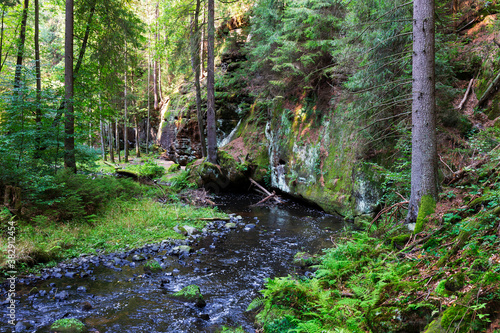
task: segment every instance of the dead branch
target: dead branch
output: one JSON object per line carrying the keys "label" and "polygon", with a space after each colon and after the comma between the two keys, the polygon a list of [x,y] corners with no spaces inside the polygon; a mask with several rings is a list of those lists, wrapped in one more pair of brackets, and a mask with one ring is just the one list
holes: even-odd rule
{"label": "dead branch", "polygon": [[458,110],[461,111],[463,107],[463,106],[467,99],[472,86],[474,81],[474,78],[472,78],[469,83],[468,87],[463,98],[458,107]]}
{"label": "dead branch", "polygon": [[392,205],[389,207],[382,209],[371,222],[367,230],[369,231],[371,228],[374,222],[378,220],[383,214],[387,213],[393,209],[395,207],[399,207],[409,203],[409,201],[401,201],[403,202],[396,203]]}
{"label": "dead branch", "polygon": [[271,197],[278,203],[283,203],[282,201],[277,198],[275,194],[273,194],[268,191],[254,180],[251,178],[249,178],[250,182],[263,192],[269,197]]}
{"label": "dead branch", "polygon": [[252,206],[256,206],[261,204],[272,198],[274,198],[275,194],[274,190],[270,195],[261,200],[255,204],[251,205]]}
{"label": "dead branch", "polygon": [[443,182],[447,185],[450,185],[464,178],[469,174],[471,170],[478,168],[487,163],[487,159],[482,159],[476,161],[470,165],[463,168],[453,173],[450,177],[446,177]]}

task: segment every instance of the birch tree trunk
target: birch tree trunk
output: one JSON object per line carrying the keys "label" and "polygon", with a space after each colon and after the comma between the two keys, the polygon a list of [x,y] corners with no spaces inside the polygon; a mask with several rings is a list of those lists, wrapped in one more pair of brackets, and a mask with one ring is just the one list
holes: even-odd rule
{"label": "birch tree trunk", "polygon": [[407,222],[411,223],[416,222],[423,196],[428,196],[435,202],[437,198],[437,156],[436,133],[435,98],[435,51],[434,0],[415,0],[413,18],[413,83],[412,92],[413,96],[412,111],[412,155],[411,178],[411,194]]}

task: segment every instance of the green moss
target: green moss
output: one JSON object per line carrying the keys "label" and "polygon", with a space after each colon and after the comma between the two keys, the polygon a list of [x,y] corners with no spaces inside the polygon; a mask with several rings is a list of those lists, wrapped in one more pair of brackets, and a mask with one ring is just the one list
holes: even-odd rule
{"label": "green moss", "polygon": [[306,267],[319,264],[321,262],[320,261],[317,257],[305,252],[299,252],[295,254],[293,261],[294,264],[302,267]]}
{"label": "green moss", "polygon": [[448,292],[446,289],[445,284],[446,280],[443,280],[439,282],[435,289],[435,294],[442,297],[446,297],[450,296],[449,290]]}
{"label": "green moss", "polygon": [[205,307],[206,303],[201,292],[201,290],[199,286],[195,285],[189,285],[177,292],[171,295],[172,298],[178,299],[185,302],[194,302],[196,306],[201,307]]}
{"label": "green moss", "polygon": [[64,333],[78,333],[87,332],[87,329],[86,329],[84,324],[79,320],[74,318],[64,318],[66,319],[62,319],[58,320],[51,325],[50,330],[51,332]]}
{"label": "green moss", "polygon": [[441,324],[442,328],[446,329],[451,332],[465,333],[469,331],[472,312],[468,311],[467,307],[458,305],[447,308],[449,309],[445,310],[442,316]]}
{"label": "green moss", "polygon": [[409,234],[402,234],[404,235],[399,235],[391,238],[391,246],[401,248],[405,246],[408,241],[411,237],[411,235]]}
{"label": "green moss", "polygon": [[174,164],[172,165],[168,168],[168,172],[173,173],[171,172],[175,172],[179,170],[180,170],[180,165],[178,164]]}
{"label": "green moss", "polygon": [[428,216],[434,212],[436,208],[436,202],[434,199],[431,195],[424,195],[421,199],[416,223],[414,233],[418,233],[422,231],[427,217]]}
{"label": "green moss", "polygon": [[451,292],[455,292],[463,288],[465,283],[465,275],[463,272],[459,273],[458,273],[451,276],[446,280],[444,285],[446,289],[447,290]]}

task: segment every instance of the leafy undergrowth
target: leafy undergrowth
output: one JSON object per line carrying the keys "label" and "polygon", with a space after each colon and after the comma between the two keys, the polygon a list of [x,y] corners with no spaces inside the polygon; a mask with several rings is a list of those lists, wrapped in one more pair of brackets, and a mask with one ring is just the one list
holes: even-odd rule
{"label": "leafy undergrowth", "polygon": [[268,280],[260,298],[250,303],[249,310],[259,309],[256,319],[261,331],[266,333],[289,332],[425,332],[429,333],[500,332],[500,207],[500,136],[497,129],[491,128],[475,136],[470,142],[469,150],[460,152],[469,159],[465,166],[451,165],[449,174],[444,177],[442,194],[434,213],[426,218],[423,230],[413,235],[403,224],[393,222],[394,211],[387,211],[384,219],[366,226],[365,231],[355,232],[347,230],[333,241],[333,247],[324,251],[320,264],[312,267],[316,270],[314,277],[290,276]]}

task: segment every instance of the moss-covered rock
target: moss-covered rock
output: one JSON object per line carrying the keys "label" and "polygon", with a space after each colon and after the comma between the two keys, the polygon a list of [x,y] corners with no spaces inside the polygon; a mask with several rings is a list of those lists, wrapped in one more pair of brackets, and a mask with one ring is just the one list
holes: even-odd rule
{"label": "moss-covered rock", "polygon": [[51,325],[50,330],[51,333],[83,333],[88,331],[85,326],[80,320],[73,318],[66,318],[58,320]]}
{"label": "moss-covered rock", "polygon": [[185,302],[190,302],[194,303],[198,307],[202,307],[206,306],[206,303],[201,292],[201,290],[199,286],[195,285],[190,285],[186,287],[175,293],[171,295],[172,298]]}
{"label": "moss-covered rock", "polygon": [[376,333],[419,333],[424,329],[428,322],[433,307],[430,305],[425,305],[418,307],[411,307],[404,305],[398,306],[386,306],[378,307],[369,311],[367,315],[367,323],[371,330]]}
{"label": "moss-covered rock", "polygon": [[315,256],[305,252],[299,252],[295,254],[293,261],[294,264],[301,267],[308,267],[314,265],[320,264],[320,260]]}
{"label": "moss-covered rock", "polygon": [[483,324],[473,321],[473,315],[474,311],[462,305],[456,305],[456,304],[446,309],[443,313],[426,327],[424,333],[445,333],[449,332],[464,333],[473,331],[476,332],[483,331],[479,329]]}
{"label": "moss-covered rock", "polygon": [[411,237],[411,235],[409,234],[402,234],[404,235],[399,235],[391,238],[391,245],[396,248],[400,248],[400,249],[404,247]]}
{"label": "moss-covered rock", "polygon": [[461,273],[458,273],[451,276],[446,280],[444,285],[446,289],[452,292],[455,292],[463,288],[465,284],[465,275],[462,271]]}

